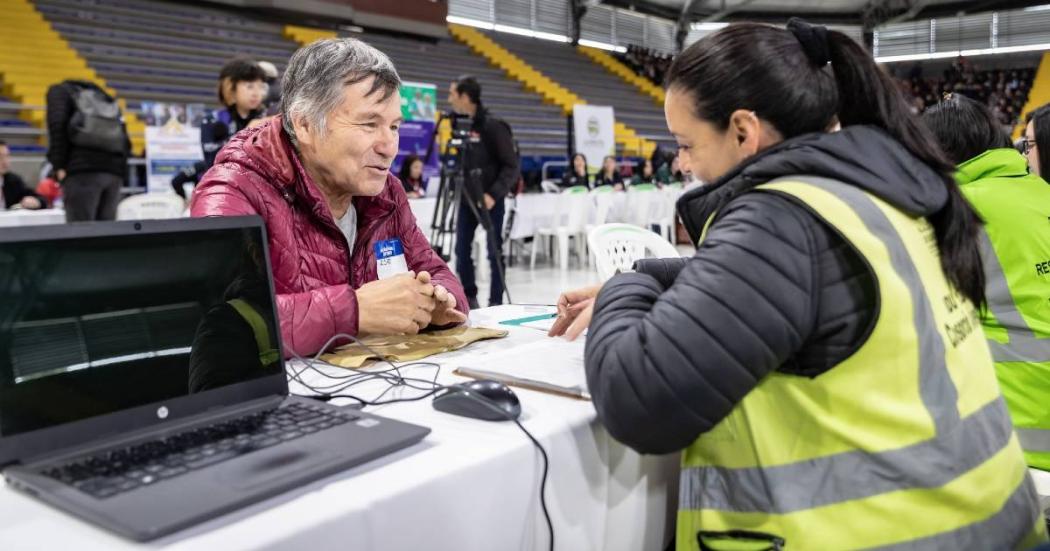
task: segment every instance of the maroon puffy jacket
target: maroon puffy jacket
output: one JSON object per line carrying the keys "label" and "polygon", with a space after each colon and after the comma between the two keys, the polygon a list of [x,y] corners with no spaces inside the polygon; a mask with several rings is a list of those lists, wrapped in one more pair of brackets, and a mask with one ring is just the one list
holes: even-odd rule
{"label": "maroon puffy jacket", "polygon": [[281,125],[279,116],[257,128],[244,130],[235,136],[218,155],[214,166],[205,174],[192,196],[191,211],[193,217],[259,214],[266,222],[281,332],[285,356],[314,354],[336,333],[356,335],[358,331],[358,308],[355,289],[378,278],[373,246],[378,241],[399,237],[410,271],[429,271],[435,284],[442,285],[456,297],[458,311],[469,311],[462,286],[451,270],[434,252],[417,225],[400,182],[392,175],[388,175],[385,189],[376,197],[354,197],[352,201],[358,217],[358,232],[352,255],[320,192],[303,167]]}

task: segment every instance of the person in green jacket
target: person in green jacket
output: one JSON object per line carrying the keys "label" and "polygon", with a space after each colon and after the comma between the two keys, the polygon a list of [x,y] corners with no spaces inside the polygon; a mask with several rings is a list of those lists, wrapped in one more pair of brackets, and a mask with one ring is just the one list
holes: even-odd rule
{"label": "person in green jacket", "polygon": [[963,192],[985,223],[981,250],[988,306],[981,313],[982,324],[992,352],[998,379],[1028,464],[1037,469],[1050,470],[1050,185],[1035,173],[1029,173],[1025,157],[1012,148],[1009,138],[985,105],[956,94],[926,111],[922,117],[936,136],[947,156],[959,166],[955,177]]}

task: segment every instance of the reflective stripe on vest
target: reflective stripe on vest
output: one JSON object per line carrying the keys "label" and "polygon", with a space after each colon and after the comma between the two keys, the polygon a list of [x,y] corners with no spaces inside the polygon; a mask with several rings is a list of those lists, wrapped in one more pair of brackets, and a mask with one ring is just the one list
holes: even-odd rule
{"label": "reflective stripe on vest", "polygon": [[265,320],[254,307],[243,299],[234,299],[226,302],[232,306],[251,328],[259,354],[260,364],[265,367],[276,363],[279,359],[279,351],[273,347],[270,332]]}
{"label": "reflective stripe on vest", "polygon": [[[951,523],[925,524],[917,531],[898,521],[899,531],[888,525],[881,544],[896,549],[948,549],[978,547],[1008,548],[1031,536],[1035,542],[1045,537],[1038,519],[1037,496],[1028,478],[1003,400],[993,389],[994,377],[976,318],[971,338],[960,337],[961,349],[953,339],[953,367],[963,366],[961,355],[970,353],[976,363],[960,373],[978,373],[982,360],[989,367],[983,377],[962,381],[963,388],[985,387],[980,392],[967,391],[968,414],[960,416],[960,397],[947,362],[946,343],[938,324],[945,321],[945,307],[938,302],[940,317],[934,311],[926,281],[930,280],[936,253],[923,258],[923,276],[899,230],[872,197],[855,187],[820,178],[790,177],[760,187],[794,198],[819,217],[824,218],[806,199],[806,187],[830,194],[835,200],[821,199],[825,209],[852,211],[864,229],[869,250],[873,239],[886,248],[875,275],[896,273],[895,293],[908,293],[914,338],[888,337],[908,311],[898,307],[891,326],[877,322],[887,343],[914,341],[918,380],[910,385],[933,426],[932,435],[916,441],[917,433],[903,433],[898,448],[884,438],[872,451],[860,435],[852,448],[806,458],[780,463],[772,457],[795,457],[794,453],[771,453],[770,443],[787,442],[788,448],[822,445],[812,431],[807,439],[763,439],[762,430],[791,430],[782,420],[761,418],[776,414],[777,397],[821,403],[824,390],[817,382],[810,386],[758,385],[768,391],[749,402],[750,395],[735,407],[736,423],[721,433],[701,436],[686,453],[697,457],[683,468],[680,493],[679,540],[695,537],[689,530],[748,530],[786,537],[786,548],[824,548],[880,545],[853,538],[865,530],[824,526],[825,533],[835,533],[836,540],[821,543],[822,526],[814,525],[811,539],[807,527],[814,522],[853,522],[882,527],[889,517],[866,519],[853,516],[873,513],[892,503],[905,504],[907,510],[938,502],[930,514],[947,515]],[[973,486],[988,492],[970,492],[987,498],[951,511],[951,493]],[[729,464],[738,447],[752,466],[723,466],[711,458],[724,457]],[[887,359],[906,366],[907,348],[885,353]],[[913,249],[923,233],[908,229]],[[877,356],[866,356],[872,370],[879,368]],[[884,295],[880,279],[880,300],[893,300],[894,295]],[[977,312],[963,299],[962,311]],[[833,220],[824,219],[834,230],[843,231]],[[853,373],[868,364],[852,362]],[[876,397],[894,389],[889,382]],[[857,400],[865,400],[863,389],[857,389]],[[841,375],[839,385],[856,375]],[[775,533],[778,526],[788,533]],[[818,426],[825,420],[812,419]]]}
{"label": "reflective stripe on vest", "polygon": [[987,233],[982,229],[980,235],[981,253],[986,279],[986,290],[988,308],[1008,334],[1008,343],[1001,343],[991,339],[987,339],[995,362],[1033,362],[1037,363],[1050,362],[1050,339],[1038,339],[1017,308],[1009,290],[1007,278]]}

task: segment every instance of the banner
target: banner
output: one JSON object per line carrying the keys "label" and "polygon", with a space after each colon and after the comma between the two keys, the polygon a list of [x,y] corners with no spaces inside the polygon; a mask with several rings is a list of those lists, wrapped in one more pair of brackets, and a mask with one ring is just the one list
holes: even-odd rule
{"label": "banner", "polygon": [[576,153],[581,153],[587,158],[588,172],[592,174],[600,170],[603,158],[608,155],[615,155],[614,119],[614,109],[610,106],[598,106],[583,104],[575,104],[573,111],[574,148]]}
{"label": "banner", "polygon": [[[421,159],[425,157],[432,140],[437,116],[437,90],[436,85],[410,82],[403,82],[400,90],[402,115],[404,120],[400,128],[400,137],[398,155],[391,169],[395,176],[399,171],[405,156],[413,154]],[[435,144],[430,158],[424,160],[423,177],[424,181],[439,175],[440,169],[438,152],[440,144]]]}
{"label": "banner", "polygon": [[192,171],[195,163],[203,160],[200,137],[200,126],[205,114],[205,106],[201,104],[184,104],[153,102],[142,102],[141,107],[141,115],[146,125],[145,133],[147,170],[147,192],[172,192],[171,181],[178,172],[184,170]]}

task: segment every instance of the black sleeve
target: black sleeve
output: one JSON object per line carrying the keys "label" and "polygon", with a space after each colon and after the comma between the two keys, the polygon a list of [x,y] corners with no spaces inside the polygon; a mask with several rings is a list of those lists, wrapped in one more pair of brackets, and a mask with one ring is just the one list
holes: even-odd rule
{"label": "black sleeve", "polygon": [[685,263],[673,285],[665,289],[656,278],[643,272],[614,275],[597,297],[585,351],[587,380],[599,418],[615,438],[642,453],[667,453],[683,449],[722,420],[765,376],[779,367],[799,351],[812,330],[816,299],[811,232],[817,219],[788,199],[768,193],[750,193],[730,203],[712,226],[699,251]]}
{"label": "black sleeve", "polygon": [[3,176],[3,190],[4,202],[9,209],[17,205],[26,197],[32,196],[38,199],[44,208],[48,205],[47,201],[43,197],[27,186],[23,179],[17,174],[13,173],[8,173]]}
{"label": "black sleeve", "polygon": [[685,258],[650,258],[636,261],[633,267],[634,271],[646,274],[653,277],[662,289],[667,289],[672,285],[680,272],[686,265],[689,259]]}
{"label": "black sleeve", "polygon": [[493,155],[497,160],[499,167],[495,180],[489,188],[488,193],[497,200],[506,196],[515,185],[519,177],[519,161],[514,149],[513,138],[508,126],[500,120],[490,120],[488,124],[488,146],[492,148]]}
{"label": "black sleeve", "polygon": [[198,329],[191,349],[188,386],[191,394],[246,380],[258,375],[263,369],[259,359],[258,346],[251,328],[231,305],[223,304],[207,312]]}
{"label": "black sleeve", "polygon": [[49,144],[47,158],[52,165],[55,171],[67,169],[71,147],[68,131],[69,121],[73,113],[73,98],[66,84],[58,84],[49,87],[46,97],[46,114]]}

